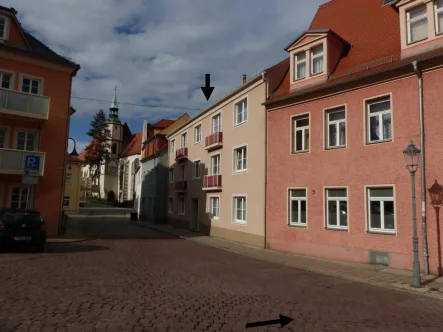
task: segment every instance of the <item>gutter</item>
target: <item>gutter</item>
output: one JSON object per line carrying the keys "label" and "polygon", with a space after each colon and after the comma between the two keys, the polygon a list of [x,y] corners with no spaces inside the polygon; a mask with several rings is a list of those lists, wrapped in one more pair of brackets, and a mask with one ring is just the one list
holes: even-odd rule
{"label": "gutter", "polygon": [[421,155],[420,162],[420,170],[421,192],[422,214],[422,240],[424,260],[424,271],[427,276],[429,273],[429,259],[427,239],[426,207],[426,198],[425,175],[425,155],[424,132],[423,97],[423,75],[422,71],[418,68],[419,61],[413,61],[412,64],[414,70],[418,78],[419,105],[419,114],[420,136]]}
{"label": "gutter", "polygon": [[[303,96],[324,90],[342,85],[348,83],[356,81],[373,76],[384,73],[392,71],[410,66],[411,62],[406,62],[401,64],[363,75],[346,80],[335,83],[329,84],[316,89],[311,90],[302,92],[292,95],[287,96],[280,99],[273,100],[267,101],[261,105],[270,105]],[[443,56],[443,51],[420,59],[415,61],[422,61],[431,60]],[[267,111],[272,111],[271,109]]]}
{"label": "gutter", "polygon": [[[267,172],[268,140],[268,113],[265,108],[264,117],[265,115],[265,155],[264,153],[265,159],[265,163],[264,161],[265,169],[265,178],[264,205],[264,246],[263,244],[264,249],[267,249],[267,224],[266,220],[267,208]],[[265,83],[265,97],[267,100],[268,96],[268,80],[266,75],[266,71],[262,72],[262,78]]]}

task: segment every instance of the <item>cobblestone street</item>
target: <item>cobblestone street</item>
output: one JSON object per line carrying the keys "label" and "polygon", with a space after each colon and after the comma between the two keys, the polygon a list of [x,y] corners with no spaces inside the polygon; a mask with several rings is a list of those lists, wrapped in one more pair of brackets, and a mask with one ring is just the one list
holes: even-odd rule
{"label": "cobblestone street", "polygon": [[[272,331],[276,330],[299,331],[442,331],[443,302],[415,294],[411,294],[326,276],[254,259],[180,239],[123,221],[111,221],[108,230],[124,226],[126,239],[111,238],[112,232],[108,232],[106,238],[74,243],[50,243],[45,254],[14,252],[0,254],[0,331],[234,331],[244,331],[247,322],[278,319],[280,313],[295,319],[281,330],[279,326],[247,329],[251,331]],[[85,219],[82,223],[89,223],[96,233],[97,223],[106,223],[106,220]],[[128,238],[136,234],[141,238]]]}

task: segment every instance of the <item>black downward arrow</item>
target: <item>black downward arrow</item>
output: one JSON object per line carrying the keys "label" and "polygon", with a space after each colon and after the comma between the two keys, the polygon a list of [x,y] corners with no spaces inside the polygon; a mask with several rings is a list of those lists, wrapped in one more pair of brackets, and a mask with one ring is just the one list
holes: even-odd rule
{"label": "black downward arrow", "polygon": [[214,87],[211,87],[210,84],[210,74],[205,74],[205,87],[201,87],[202,90],[207,100],[208,101],[214,89]]}
{"label": "black downward arrow", "polygon": [[293,321],[293,319],[280,314],[280,318],[275,320],[263,321],[259,322],[249,323],[246,324],[246,328],[257,327],[271,325],[280,324],[281,328],[282,328],[288,324]]}

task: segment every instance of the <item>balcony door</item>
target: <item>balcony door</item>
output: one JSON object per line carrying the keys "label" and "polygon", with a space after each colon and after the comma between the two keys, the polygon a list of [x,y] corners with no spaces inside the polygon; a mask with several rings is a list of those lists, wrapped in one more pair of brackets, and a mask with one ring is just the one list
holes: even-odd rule
{"label": "balcony door", "polygon": [[211,158],[211,174],[209,175],[217,175],[221,174],[220,169],[220,154],[216,154],[218,155],[213,155]]}

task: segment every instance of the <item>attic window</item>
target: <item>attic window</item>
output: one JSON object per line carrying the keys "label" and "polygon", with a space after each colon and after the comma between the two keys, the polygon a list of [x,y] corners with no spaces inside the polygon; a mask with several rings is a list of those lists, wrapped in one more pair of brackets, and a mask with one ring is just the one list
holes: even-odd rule
{"label": "attic window", "polygon": [[439,34],[443,33],[443,0],[437,0],[435,4],[435,8],[436,24],[436,33]]}
{"label": "attic window", "polygon": [[5,40],[6,38],[7,22],[5,17],[0,17],[0,40]]}
{"label": "attic window", "polygon": [[315,75],[319,74],[323,72],[323,45],[319,45],[311,49],[311,75]]}
{"label": "attic window", "polygon": [[296,54],[294,58],[295,66],[296,73],[295,74],[296,80],[302,79],[306,77],[306,52],[301,52],[297,54]]}
{"label": "attic window", "polygon": [[407,12],[407,28],[408,44],[414,43],[423,40],[427,39],[428,35],[428,24],[427,9],[427,5],[425,4],[420,6],[419,6],[412,9]]}

